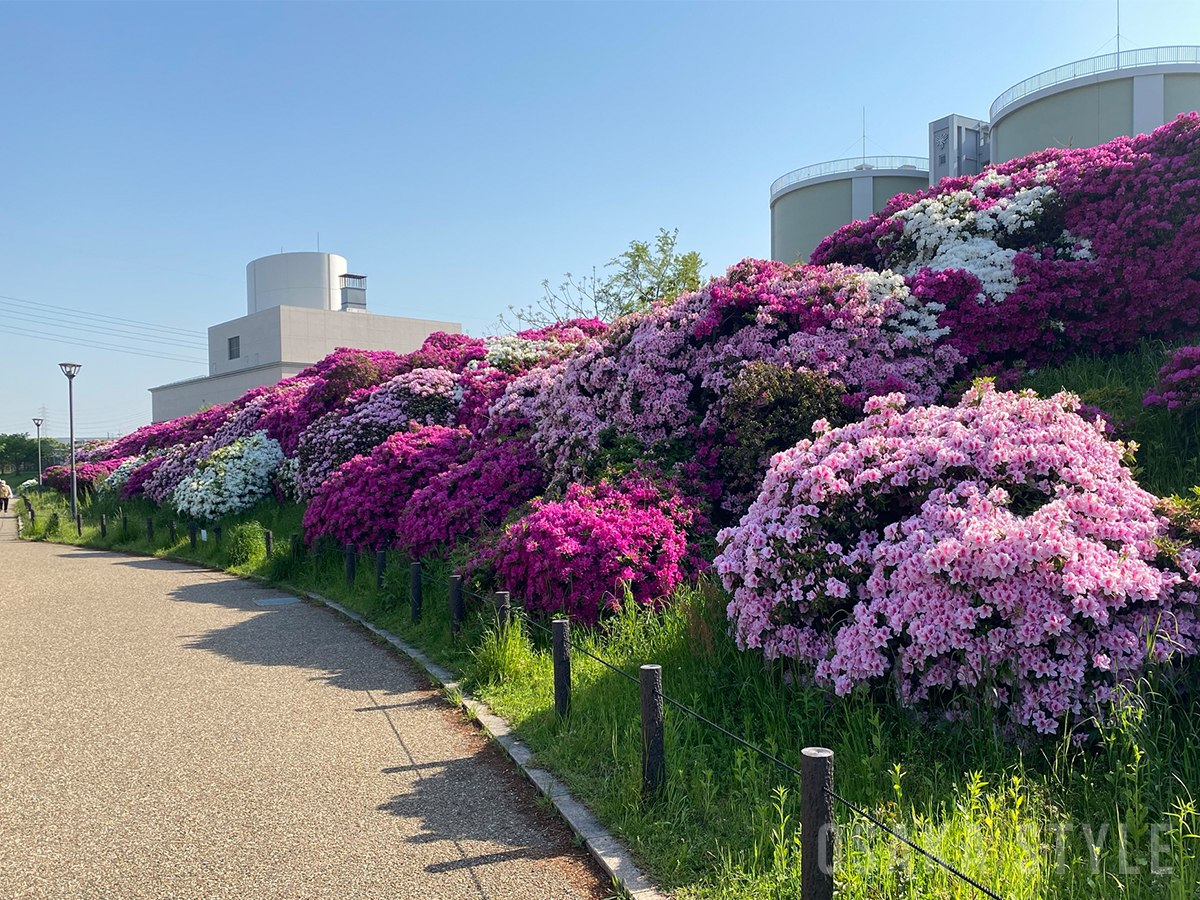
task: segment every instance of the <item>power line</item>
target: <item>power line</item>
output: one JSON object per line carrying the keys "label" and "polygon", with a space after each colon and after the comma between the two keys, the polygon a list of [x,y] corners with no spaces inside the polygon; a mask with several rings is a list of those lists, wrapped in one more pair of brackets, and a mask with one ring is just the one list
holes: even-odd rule
{"label": "power line", "polygon": [[[54,318],[26,311],[14,311],[3,309],[4,317],[19,319],[36,324],[58,328],[96,333],[119,338],[198,350],[207,349],[207,344],[188,339],[177,339],[172,337],[146,336],[120,326],[110,326],[86,322],[76,325]],[[4,301],[0,301],[0,310],[5,306]]]}
{"label": "power line", "polygon": [[13,327],[5,328],[6,332],[33,338],[95,349],[107,350],[132,355],[198,364],[206,364],[208,360],[165,353],[161,353],[141,348],[134,348],[107,344],[99,342],[78,340],[67,337]]}
{"label": "power line", "polygon": [[34,306],[58,311],[71,313],[78,316],[128,325],[132,325],[143,328],[169,332],[191,337],[208,337],[205,332],[179,328],[172,326],[159,325],[81,310],[33,301],[6,295],[0,295],[0,301],[6,300],[29,306]]}

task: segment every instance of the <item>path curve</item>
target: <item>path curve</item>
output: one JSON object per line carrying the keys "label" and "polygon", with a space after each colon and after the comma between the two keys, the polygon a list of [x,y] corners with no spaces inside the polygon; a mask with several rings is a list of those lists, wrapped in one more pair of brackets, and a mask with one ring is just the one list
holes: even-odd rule
{"label": "path curve", "polygon": [[0,896],[8,898],[431,898],[601,898],[613,893],[590,859],[572,844],[565,825],[535,805],[533,789],[491,745],[402,661],[330,612],[265,587],[190,565],[15,539],[12,516],[0,518]]}

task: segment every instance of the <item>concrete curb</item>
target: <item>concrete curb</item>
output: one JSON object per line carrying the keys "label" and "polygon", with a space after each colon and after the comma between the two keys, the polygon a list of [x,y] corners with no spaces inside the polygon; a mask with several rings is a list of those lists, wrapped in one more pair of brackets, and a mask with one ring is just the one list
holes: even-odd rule
{"label": "concrete curb", "polygon": [[433,680],[447,692],[461,697],[461,707],[476,717],[486,733],[498,743],[542,794],[551,802],[573,830],[584,842],[589,852],[627,895],[635,900],[668,900],[638,868],[627,849],[599,823],[588,809],[571,795],[566,786],[547,771],[529,766],[532,753],[524,743],[515,737],[508,722],[492,712],[488,706],[464,693],[452,672],[437,664],[421,651],[390,632],[378,627],[359,614],[322,595],[291,588],[296,592],[333,610],[375,634],[422,666]]}

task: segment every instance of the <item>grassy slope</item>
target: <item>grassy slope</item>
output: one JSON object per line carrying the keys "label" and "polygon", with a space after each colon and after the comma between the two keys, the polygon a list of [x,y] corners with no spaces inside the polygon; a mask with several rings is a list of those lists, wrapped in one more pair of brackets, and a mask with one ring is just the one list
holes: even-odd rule
{"label": "grassy slope", "polygon": [[[724,627],[724,595],[710,583],[680,592],[668,612],[655,617],[630,610],[599,632],[576,634],[574,640],[630,675],[645,661],[663,665],[664,692],[796,766],[801,747],[824,744],[836,752],[836,788],[1007,897],[1194,899],[1200,894],[1200,705],[1194,680],[1189,690],[1161,679],[1143,686],[1144,706],[1080,748],[1067,738],[1022,751],[981,724],[923,723],[877,694],[834,698],[822,691],[791,684],[784,671],[734,647]],[[683,897],[775,898],[799,896],[799,856],[795,830],[799,786],[790,776],[716,732],[667,707],[668,784],[664,797],[649,803],[640,796],[640,743],[636,685],[578,653],[574,657],[573,715],[562,723],[552,713],[552,672],[544,634],[533,628],[496,629],[492,613],[477,604],[460,638],[450,636],[444,562],[426,561],[425,616],[414,626],[408,615],[408,560],[392,552],[384,591],[375,591],[373,560],[363,559],[353,588],[345,586],[343,557],[337,553],[291,562],[286,537],[299,529],[301,510],[269,503],[224,523],[225,540],[190,550],[182,527],[174,545],[166,547],[167,515],[145,503],[127,503],[131,533],[112,527],[106,540],[88,523],[81,539],[65,524],[58,539],[204,562],[330,595],[412,641],[461,674],[473,690],[511,720],[539,757],[631,847],[660,880]],[[1066,386],[1122,420],[1138,416],[1126,437],[1141,442],[1141,483],[1161,493],[1182,491],[1197,482],[1197,428],[1154,411],[1142,414],[1139,400],[1161,364],[1161,347],[1113,360],[1083,360],[1029,377],[1029,385],[1047,394]],[[838,876],[842,898],[967,898],[978,894],[839,809],[844,830]],[[238,521],[256,520],[279,536],[271,561],[258,549],[247,560],[232,564],[229,535]],[[145,539],[145,516],[154,514],[158,538],[152,546]],[[38,534],[57,498],[41,498]],[[1099,855],[1092,863],[1085,828],[1098,837]],[[1157,874],[1149,871],[1153,848],[1159,848]],[[90,524],[101,510],[98,506],[86,510]]]}

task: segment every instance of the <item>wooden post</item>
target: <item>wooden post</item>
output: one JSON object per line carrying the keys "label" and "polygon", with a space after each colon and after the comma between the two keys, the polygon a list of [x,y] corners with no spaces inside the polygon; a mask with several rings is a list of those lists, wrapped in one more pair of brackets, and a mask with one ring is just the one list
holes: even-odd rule
{"label": "wooden post", "polygon": [[77,512],[75,518],[76,519],[77,531],[78,536],[82,536],[82,513]]}
{"label": "wooden post", "polygon": [[154,524],[153,519],[148,517],[146,521],[147,529],[147,535],[149,543],[153,543],[154,535]]}
{"label": "wooden post", "polygon": [[215,540],[217,545],[219,545],[221,541],[222,531],[222,527],[220,524],[216,524],[213,529]]}
{"label": "wooden post", "polygon": [[36,512],[31,506],[29,509],[30,520],[30,524],[31,528],[35,525],[36,519]]}
{"label": "wooden post", "polygon": [[102,539],[107,537],[107,528],[106,515],[101,513],[100,520],[100,531]]}
{"label": "wooden post", "polygon": [[641,703],[643,795],[648,797],[656,795],[661,791],[665,781],[665,764],[661,665],[643,665],[640,669]]}
{"label": "wooden post", "polygon": [[271,530],[264,530],[265,553],[268,563],[271,559],[273,554],[273,534]]}
{"label": "wooden post", "polygon": [[128,523],[127,514],[122,513],[122,530],[123,534],[128,532]]}
{"label": "wooden post", "polygon": [[345,569],[346,583],[348,587],[353,585],[356,575],[356,569],[357,553],[353,544],[347,543],[344,548],[345,558]]}
{"label": "wooden post", "polygon": [[422,615],[423,589],[421,564],[418,560],[410,564],[410,595],[411,619],[414,623],[420,620]]}
{"label": "wooden post", "polygon": [[451,631],[453,636],[460,633],[464,616],[464,610],[462,594],[462,578],[458,575],[451,575],[449,581],[449,598]]}
{"label": "wooden post", "polygon": [[377,591],[382,590],[387,558],[385,549],[378,549],[376,555],[376,579],[375,586]]}
{"label": "wooden post", "polygon": [[195,522],[191,520],[188,524],[190,548],[195,549],[197,545],[197,530]]}
{"label": "wooden post", "polygon": [[292,533],[290,537],[292,563],[298,562],[300,555],[300,535],[297,533]]}
{"label": "wooden post", "polygon": [[168,523],[169,544],[173,546],[175,544],[177,537],[177,529],[175,520],[171,519]]}
{"label": "wooden post", "polygon": [[498,591],[494,593],[494,604],[496,607],[498,620],[502,626],[507,627],[511,622],[511,600],[510,593],[506,591]]}
{"label": "wooden post", "polygon": [[833,752],[825,748],[810,747],[802,750],[801,765],[802,778],[800,819],[801,835],[801,900],[832,900],[834,884],[833,875],[833,857],[835,830],[833,815]]}
{"label": "wooden post", "polygon": [[570,713],[571,697],[571,672],[569,626],[569,620],[564,618],[552,620],[552,646],[555,710],[559,718],[564,718]]}

